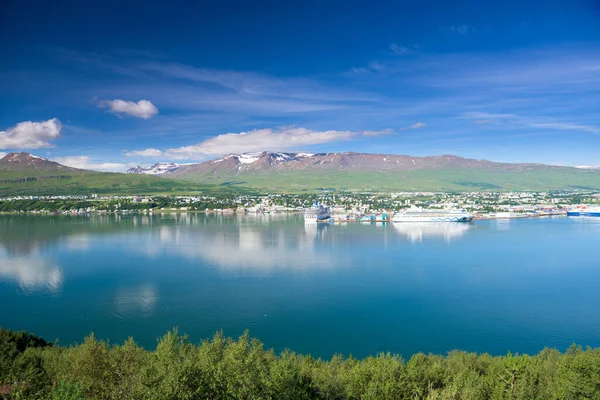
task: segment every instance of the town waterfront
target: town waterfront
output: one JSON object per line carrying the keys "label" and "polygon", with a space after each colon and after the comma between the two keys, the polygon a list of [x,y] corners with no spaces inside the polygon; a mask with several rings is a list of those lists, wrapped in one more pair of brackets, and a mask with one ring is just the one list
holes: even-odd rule
{"label": "town waterfront", "polygon": [[277,351],[286,348],[324,358],[336,353],[361,357],[386,350],[408,356],[420,351],[442,353],[455,349],[502,354],[508,352],[535,353],[548,346],[564,350],[572,343],[600,347],[599,281],[600,275],[600,219],[563,217],[515,220],[479,221],[468,224],[305,224],[300,214],[245,215],[215,215],[180,213],[149,215],[34,216],[0,215],[0,325],[9,329],[24,329],[66,346],[92,332],[117,343],[131,336],[146,347],[153,348],[157,337],[176,325],[196,343],[222,329],[226,335],[235,336],[246,330]]}

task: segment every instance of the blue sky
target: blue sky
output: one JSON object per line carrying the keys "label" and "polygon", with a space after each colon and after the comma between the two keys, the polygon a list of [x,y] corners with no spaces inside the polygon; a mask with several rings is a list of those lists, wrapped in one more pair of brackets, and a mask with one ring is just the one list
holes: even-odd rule
{"label": "blue sky", "polygon": [[567,165],[600,165],[600,2],[595,0],[543,1],[370,1],[238,1],[202,2],[102,1],[92,6],[80,1],[47,2],[7,0],[0,7],[0,153],[23,150],[78,167],[102,170],[125,170],[128,166],[165,161],[192,162],[216,158],[227,153],[262,150],[323,152],[350,151],[422,155],[448,154],[510,162],[537,162]]}

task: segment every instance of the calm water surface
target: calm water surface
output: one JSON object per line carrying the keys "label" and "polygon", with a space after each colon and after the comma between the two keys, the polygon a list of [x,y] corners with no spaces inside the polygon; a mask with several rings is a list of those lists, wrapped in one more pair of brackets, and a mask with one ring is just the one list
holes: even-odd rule
{"label": "calm water surface", "polygon": [[337,352],[361,357],[385,350],[408,356],[418,351],[442,353],[455,349],[503,354],[509,351],[534,353],[546,346],[563,350],[573,342],[600,347],[600,219],[555,218],[434,225],[395,224],[305,225],[299,215],[223,216],[196,214],[68,217],[46,216],[0,216],[0,326],[26,330],[63,344],[79,341],[90,332],[117,343],[132,335],[144,346],[153,347],[158,336],[176,325],[196,342],[222,329],[226,335],[237,336],[247,329],[268,346],[328,357]]}

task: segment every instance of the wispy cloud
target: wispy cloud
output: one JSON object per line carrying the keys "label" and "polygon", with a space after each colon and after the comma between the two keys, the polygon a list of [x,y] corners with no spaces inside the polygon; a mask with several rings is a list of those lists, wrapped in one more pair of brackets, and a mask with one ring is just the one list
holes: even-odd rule
{"label": "wispy cloud", "polygon": [[411,53],[412,53],[412,49],[408,47],[394,43],[390,43],[390,50],[396,54],[399,55],[407,55]]}
{"label": "wispy cloud", "polygon": [[159,113],[157,107],[148,100],[141,100],[137,102],[120,100],[119,98],[114,100],[103,100],[98,102],[98,107],[108,109],[114,113],[119,114],[125,114],[144,119],[148,119]]}
{"label": "wispy cloud", "polygon": [[19,123],[13,127],[9,128],[5,131],[0,131],[0,149],[33,149],[53,147],[50,142],[60,137],[62,126],[57,117],[46,121],[38,122],[27,121]]}
{"label": "wispy cloud", "polygon": [[64,157],[56,157],[52,160],[61,164],[75,168],[100,171],[107,172],[121,172],[129,166],[123,163],[97,163],[93,162],[89,156],[66,156]]}
{"label": "wispy cloud", "polygon": [[415,129],[419,129],[425,127],[426,125],[427,124],[420,122],[418,122],[411,125],[401,128],[399,129],[402,130]]}
{"label": "wispy cloud", "polygon": [[392,135],[396,133],[393,129],[389,128],[387,129],[376,131],[366,131],[360,132],[362,135],[367,136],[377,136],[388,135]]}
{"label": "wispy cloud", "polygon": [[454,34],[462,35],[466,35],[470,31],[473,29],[467,25],[451,25],[444,29]]}
{"label": "wispy cloud", "polygon": [[525,116],[514,114],[499,114],[480,112],[469,112],[461,114],[461,118],[472,119],[476,119],[472,122],[478,123],[482,123],[481,118],[487,118],[483,121],[487,123],[494,121],[507,124],[511,124],[533,128],[537,128],[555,130],[560,130],[581,131],[596,134],[600,134],[600,127],[567,122],[558,121],[553,118],[548,117],[530,116]]}
{"label": "wispy cloud", "polygon": [[578,130],[592,133],[596,134],[600,134],[600,127],[576,124],[572,123],[556,122],[530,122],[528,125],[535,128],[545,128],[557,130]]}
{"label": "wispy cloud", "polygon": [[271,151],[304,148],[313,145],[347,140],[361,136],[369,136],[388,135],[395,132],[390,129],[379,131],[341,131],[335,130],[317,131],[299,127],[283,127],[276,129],[259,129],[246,132],[222,134],[203,141],[198,144],[163,150],[151,149],[129,151],[124,155],[131,156],[162,157],[170,159],[202,159],[208,156],[222,155],[232,153],[257,152],[266,150]]}

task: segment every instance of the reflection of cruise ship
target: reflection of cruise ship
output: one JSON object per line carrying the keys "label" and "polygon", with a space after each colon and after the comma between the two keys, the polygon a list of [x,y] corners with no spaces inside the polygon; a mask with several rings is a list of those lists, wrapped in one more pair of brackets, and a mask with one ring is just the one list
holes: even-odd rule
{"label": "reflection of cruise ship", "polygon": [[474,226],[471,224],[442,224],[420,223],[412,223],[408,224],[393,224],[394,228],[400,233],[404,234],[409,241],[414,242],[420,242],[425,238],[442,238],[447,242],[460,237]]}
{"label": "reflection of cruise ship", "polygon": [[572,208],[567,211],[567,216],[585,216],[600,217],[600,206],[578,206],[573,208]]}
{"label": "reflection of cruise ship", "polygon": [[395,214],[393,218],[393,222],[470,222],[474,217],[474,216],[466,212],[458,210],[427,210],[417,207],[412,207],[409,209]]}
{"label": "reflection of cruise ship", "polygon": [[304,214],[305,222],[309,222],[309,223],[328,220],[330,217],[330,208],[319,203],[315,203],[311,208],[306,209]]}

